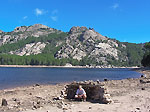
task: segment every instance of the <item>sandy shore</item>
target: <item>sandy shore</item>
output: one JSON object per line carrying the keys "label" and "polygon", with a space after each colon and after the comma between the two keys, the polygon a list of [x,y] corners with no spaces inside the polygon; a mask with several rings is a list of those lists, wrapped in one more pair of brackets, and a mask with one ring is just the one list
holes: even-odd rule
{"label": "sandy shore", "polygon": [[[0,112],[4,112],[2,111],[9,112],[150,112],[150,80],[149,78],[143,78],[145,77],[136,79],[115,80],[104,82],[102,82],[107,88],[110,95],[114,102],[114,103],[109,104],[105,104],[86,102],[82,102],[63,100],[54,100],[53,98],[60,96],[60,91],[64,88],[66,84],[48,85],[36,85],[24,87],[18,87],[13,89],[1,90],[0,93],[0,99],[1,101],[3,97],[4,98],[8,101],[8,106],[4,107],[0,106]],[[150,70],[148,69],[138,69],[139,72],[143,73],[148,77],[150,76]]]}

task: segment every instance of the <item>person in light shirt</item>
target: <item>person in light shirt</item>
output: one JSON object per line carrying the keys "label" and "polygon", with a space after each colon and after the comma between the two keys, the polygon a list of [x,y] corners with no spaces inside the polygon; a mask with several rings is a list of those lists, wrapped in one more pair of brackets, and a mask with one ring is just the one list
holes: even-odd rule
{"label": "person in light shirt", "polygon": [[79,87],[76,92],[75,98],[82,99],[85,101],[86,101],[86,97],[87,98],[85,90],[83,89],[81,85],[79,85]]}

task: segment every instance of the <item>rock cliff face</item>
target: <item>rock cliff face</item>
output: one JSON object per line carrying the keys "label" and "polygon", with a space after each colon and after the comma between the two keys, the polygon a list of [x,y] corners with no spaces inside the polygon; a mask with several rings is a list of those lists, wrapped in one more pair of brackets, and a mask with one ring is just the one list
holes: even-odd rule
{"label": "rock cliff face", "polygon": [[19,49],[15,51],[11,51],[10,54],[15,54],[21,56],[26,55],[27,56],[33,54],[35,55],[43,52],[41,51],[45,48],[46,44],[45,43],[37,42],[39,43],[34,43],[26,44],[25,47]]}
{"label": "rock cliff face", "polygon": [[4,33],[0,35],[0,45],[3,45],[9,43],[14,43],[18,41],[19,40],[24,39],[30,36],[31,38],[32,36],[35,37],[44,36],[49,34],[52,33],[56,32],[56,30],[52,28],[50,28],[47,26],[40,24],[36,24],[32,26],[25,26],[17,27],[13,30],[15,31],[9,32],[2,32]]}
{"label": "rock cliff face", "polygon": [[[56,57],[61,59],[62,58],[67,58],[71,57],[80,61],[81,60],[85,57],[89,58],[87,59],[91,59],[94,61],[98,63],[107,64],[107,63],[111,57],[111,59],[113,58],[116,60],[127,60],[127,57],[125,56],[120,58],[119,55],[120,53],[121,55],[121,51],[116,48],[118,48],[118,44],[117,42],[106,37],[101,35],[102,34],[97,33],[94,29],[88,29],[85,27],[72,27],[70,31],[69,30],[69,35],[66,39],[66,44],[57,52]],[[126,46],[124,45],[122,44],[122,46]]]}
{"label": "rock cliff face", "polygon": [[[87,65],[102,65],[107,66],[109,65],[110,67],[116,64],[117,63],[127,63],[131,60],[129,56],[133,54],[129,52],[129,47],[127,43],[123,43],[118,41],[114,39],[111,39],[96,32],[93,28],[82,27],[76,26],[78,27],[72,27],[69,32],[63,32],[59,30],[57,30],[41,24],[34,24],[36,25],[29,26],[25,26],[17,27],[11,32],[4,32],[0,30],[0,53],[3,54],[13,54],[21,56],[35,55],[43,53],[49,54],[53,55],[55,59],[66,59],[64,58],[77,60],[80,62],[85,63],[85,61]],[[139,51],[135,51],[137,55]],[[134,47],[137,47],[136,43]],[[138,48],[142,47],[138,46]]]}

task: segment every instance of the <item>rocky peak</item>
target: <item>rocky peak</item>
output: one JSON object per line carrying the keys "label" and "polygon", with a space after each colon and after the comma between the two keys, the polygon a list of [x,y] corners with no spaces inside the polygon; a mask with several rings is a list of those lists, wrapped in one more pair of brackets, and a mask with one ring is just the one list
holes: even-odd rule
{"label": "rocky peak", "polygon": [[94,28],[91,28],[90,26],[89,30],[91,30],[95,32]]}
{"label": "rocky peak", "polygon": [[94,32],[92,33],[98,34],[96,35],[104,39],[105,38],[106,40],[106,37],[97,32],[96,32],[94,28],[89,28],[89,31]]}
{"label": "rocky peak", "polygon": [[82,32],[88,30],[87,27],[83,27],[83,26],[81,27],[77,26],[76,28],[75,26],[71,28],[69,32],[69,34],[77,33]]}
{"label": "rocky peak", "polygon": [[39,24],[35,24],[31,26],[26,30],[28,31],[32,31],[43,28],[44,29],[48,29],[49,27],[45,25]]}
{"label": "rocky peak", "polygon": [[83,40],[88,40],[88,41],[92,39],[94,41],[100,40],[104,40],[108,39],[97,32],[92,28],[90,28],[84,32],[82,36]]}
{"label": "rocky peak", "polygon": [[22,26],[20,27],[16,27],[14,30],[14,32],[23,32],[27,30],[27,27],[26,26]]}
{"label": "rocky peak", "polygon": [[45,25],[39,24],[35,24],[31,26],[26,26],[16,27],[14,30],[14,32],[18,32],[31,31],[36,31],[34,30],[43,29],[41,28],[45,29],[49,29],[49,27]]}

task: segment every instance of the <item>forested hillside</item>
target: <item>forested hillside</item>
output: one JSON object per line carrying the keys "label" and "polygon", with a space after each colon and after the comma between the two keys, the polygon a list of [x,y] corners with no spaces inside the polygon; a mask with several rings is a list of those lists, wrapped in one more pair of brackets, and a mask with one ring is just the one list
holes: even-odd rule
{"label": "forested hillside", "polygon": [[52,65],[63,66],[69,63],[75,66],[79,65],[82,66],[98,66],[103,67],[134,66],[141,66],[141,61],[145,51],[143,47],[143,44],[139,44],[123,42],[103,36],[91,28],[81,27],[72,27],[69,32],[63,32],[59,30],[54,29],[41,24],[36,24],[32,26],[24,26],[15,28],[13,32],[0,32],[0,64],[3,65]]}

